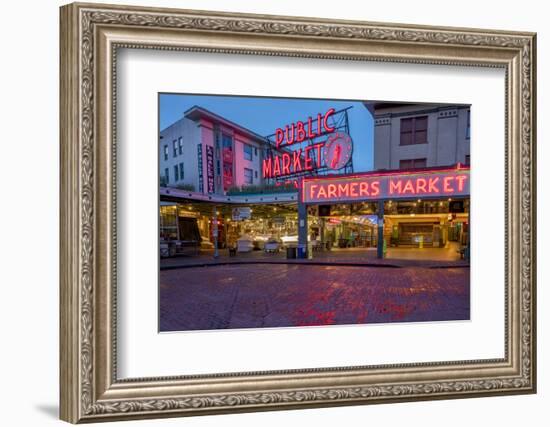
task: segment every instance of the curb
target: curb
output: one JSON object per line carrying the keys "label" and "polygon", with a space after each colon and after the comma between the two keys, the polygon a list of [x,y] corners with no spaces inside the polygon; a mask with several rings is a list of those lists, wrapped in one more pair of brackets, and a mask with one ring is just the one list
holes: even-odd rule
{"label": "curb", "polygon": [[[286,261],[282,260],[272,261],[230,261],[208,262],[189,264],[185,264],[165,266],[161,266],[160,271],[169,270],[190,268],[209,267],[232,265],[263,265],[267,264],[284,265],[326,266],[359,267],[396,268],[394,269],[411,267],[413,268],[418,266],[412,266],[392,264],[376,263],[364,263],[342,262],[299,261]],[[420,268],[440,269],[453,268],[470,268],[469,264],[462,265],[422,266]]]}

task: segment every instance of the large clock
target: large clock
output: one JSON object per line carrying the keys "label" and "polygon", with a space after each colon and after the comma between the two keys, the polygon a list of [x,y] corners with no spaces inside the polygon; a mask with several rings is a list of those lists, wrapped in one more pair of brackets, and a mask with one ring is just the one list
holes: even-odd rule
{"label": "large clock", "polygon": [[334,132],[327,140],[323,153],[326,167],[333,170],[338,170],[346,166],[350,161],[352,154],[353,146],[351,138],[348,134],[341,132]]}

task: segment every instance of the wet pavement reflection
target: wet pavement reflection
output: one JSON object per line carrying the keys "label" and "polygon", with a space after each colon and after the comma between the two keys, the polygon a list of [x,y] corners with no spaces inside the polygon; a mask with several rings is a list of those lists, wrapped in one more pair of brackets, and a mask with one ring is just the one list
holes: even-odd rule
{"label": "wet pavement reflection", "polygon": [[468,320],[470,316],[470,271],[469,267],[441,268],[407,267],[395,269],[359,266],[325,266],[297,264],[244,264],[185,268],[160,271],[160,331],[173,331],[306,326],[454,320]]}

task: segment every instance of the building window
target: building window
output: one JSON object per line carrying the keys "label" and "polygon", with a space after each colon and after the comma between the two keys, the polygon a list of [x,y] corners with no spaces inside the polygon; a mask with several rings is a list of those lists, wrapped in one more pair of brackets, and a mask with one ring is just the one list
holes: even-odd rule
{"label": "building window", "polygon": [[164,173],[166,185],[167,184],[169,183],[169,169],[167,168],[165,168]]}
{"label": "building window", "polygon": [[224,186],[226,190],[230,185],[234,184],[233,183],[233,168],[232,164],[228,163],[223,163],[223,174]]}
{"label": "building window", "polygon": [[173,157],[176,157],[177,155],[177,140],[173,140]]}
{"label": "building window", "polygon": [[244,178],[245,184],[253,184],[253,173],[252,169],[245,168],[244,171]]}
{"label": "building window", "polygon": [[164,145],[163,150],[164,156],[164,160],[168,160],[168,145]]}
{"label": "building window", "polygon": [[253,147],[247,144],[243,144],[243,151],[244,159],[250,161],[252,161],[253,153]]}
{"label": "building window", "polygon": [[254,172],[255,178],[258,178],[258,172],[256,169]]}
{"label": "building window", "polygon": [[180,180],[183,180],[184,178],[184,163],[182,162],[183,163],[179,163],[179,176]]}
{"label": "building window", "polygon": [[420,158],[416,159],[412,159],[400,160],[399,168],[402,169],[408,169],[425,168],[427,165],[427,159],[425,158]]}
{"label": "building window", "polygon": [[178,151],[179,155],[182,155],[183,153],[183,141],[182,137],[179,137],[178,140]]}
{"label": "building window", "polygon": [[222,134],[222,145],[224,150],[228,149],[231,150],[232,150],[233,144],[233,140],[232,136],[226,134]]}
{"label": "building window", "polygon": [[400,145],[405,145],[422,144],[427,143],[427,132],[428,116],[418,116],[420,117],[405,118],[401,119],[400,140]]}
{"label": "building window", "polygon": [[257,156],[258,154],[258,152],[257,147],[254,147],[254,155]]}
{"label": "building window", "polygon": [[214,125],[214,138],[215,146],[218,150],[220,146],[220,133],[219,129],[217,125]]}
{"label": "building window", "polygon": [[469,139],[470,139],[470,110],[468,110],[467,113],[467,121],[466,134],[466,138]]}
{"label": "building window", "polygon": [[178,173],[178,165],[174,165],[174,181],[178,181],[179,180]]}
{"label": "building window", "polygon": [[470,164],[470,155],[466,155],[465,158],[465,165],[469,166]]}

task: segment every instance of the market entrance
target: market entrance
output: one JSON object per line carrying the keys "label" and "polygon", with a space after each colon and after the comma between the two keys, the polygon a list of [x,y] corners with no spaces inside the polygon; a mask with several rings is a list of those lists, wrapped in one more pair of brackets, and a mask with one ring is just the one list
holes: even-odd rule
{"label": "market entrance", "polygon": [[[319,217],[325,217],[330,222],[337,223],[344,218],[351,218],[353,222],[368,220],[375,230],[369,236],[376,236],[377,258],[392,257],[416,257],[414,251],[403,252],[404,249],[431,249],[417,254],[419,258],[434,256],[450,260],[457,257],[469,257],[469,169],[457,165],[453,167],[405,171],[389,171],[327,177],[307,178],[303,180],[299,207],[299,244],[305,245],[307,241],[308,215],[312,207],[317,207]],[[333,208],[349,206],[350,215],[333,215]],[[357,238],[351,232],[351,237],[343,236],[353,245]],[[445,253],[433,250],[446,249]],[[342,241],[342,246],[347,247],[346,243]]]}
{"label": "market entrance", "polygon": [[[242,204],[198,201],[189,199],[175,202],[161,202],[160,211],[160,256],[166,258],[180,255],[193,256],[231,256],[239,253],[243,254],[251,252],[281,253],[288,247],[296,247],[298,242],[298,219],[297,202],[261,204],[250,203]],[[316,223],[312,222],[314,228]]]}
{"label": "market entrance", "polygon": [[308,207],[308,214],[313,225],[308,224],[310,233],[308,237],[309,243],[314,242],[313,250],[322,250],[369,249],[374,250],[377,246],[377,227],[376,204],[366,202],[365,203],[318,205]]}

